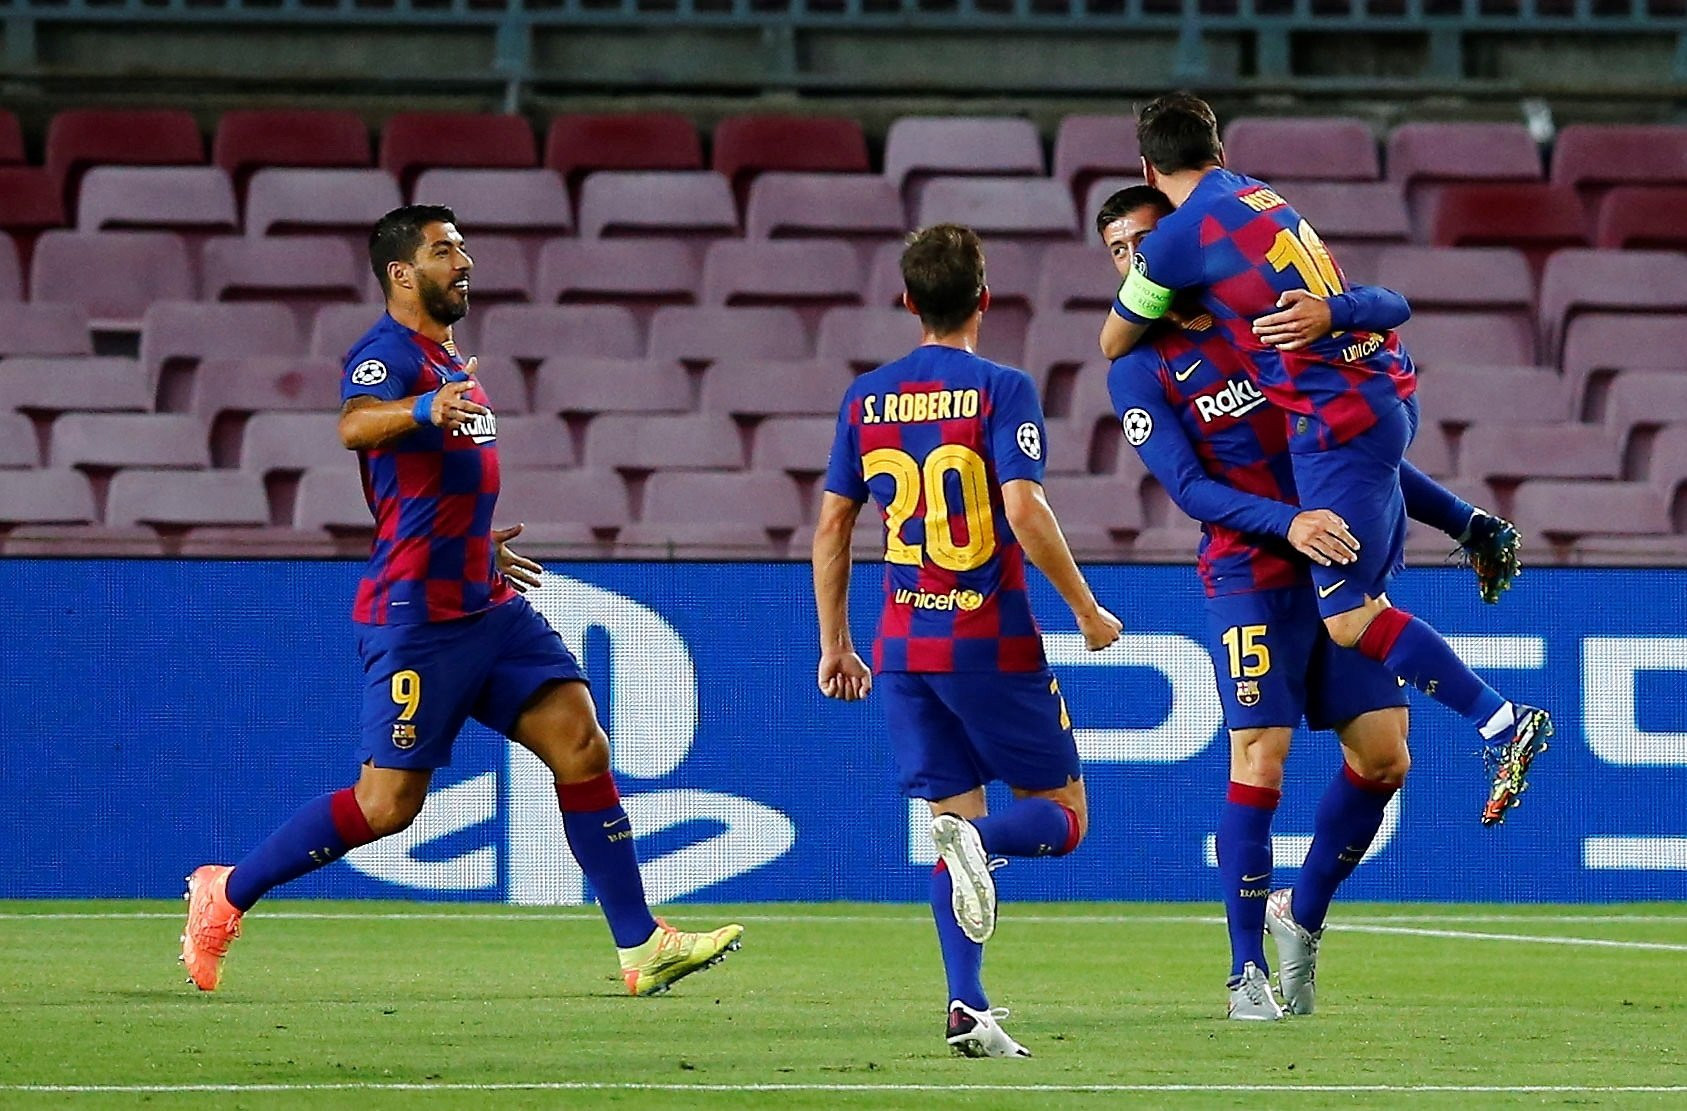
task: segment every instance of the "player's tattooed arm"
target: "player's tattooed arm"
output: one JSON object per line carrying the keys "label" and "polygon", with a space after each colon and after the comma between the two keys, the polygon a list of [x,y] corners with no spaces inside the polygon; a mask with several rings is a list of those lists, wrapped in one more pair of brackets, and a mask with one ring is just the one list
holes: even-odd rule
{"label": "player's tattooed arm", "polygon": [[1025,479],[1016,479],[1002,483],[1003,503],[1010,525],[1029,559],[1047,577],[1071,608],[1090,651],[1098,651],[1118,640],[1122,627],[1121,622],[1100,604],[1075,561],[1048,501],[1041,483]]}
{"label": "player's tattooed arm", "polygon": [[343,405],[339,421],[339,432],[342,443],[348,450],[368,450],[382,446],[410,433],[423,423],[454,431],[490,410],[466,397],[467,392],[474,387],[473,372],[476,360],[470,359],[466,368],[471,378],[450,382],[428,394],[385,401],[372,396],[354,396]]}
{"label": "player's tattooed arm", "polygon": [[812,546],[814,588],[821,638],[821,657],[816,681],[825,696],[849,702],[865,698],[872,686],[872,673],[853,647],[848,621],[847,604],[851,568],[850,543],[862,503],[827,490],[823,495]]}

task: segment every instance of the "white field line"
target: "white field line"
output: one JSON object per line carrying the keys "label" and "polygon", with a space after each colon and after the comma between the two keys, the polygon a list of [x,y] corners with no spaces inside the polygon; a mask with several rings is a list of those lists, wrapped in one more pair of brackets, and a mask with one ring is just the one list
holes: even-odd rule
{"label": "white field line", "polygon": [[1687,1085],[1481,1085],[1297,1084],[1040,1084],[744,1083],[548,1082],[429,1082],[421,1083],[372,1081],[309,1083],[78,1085],[2,1084],[0,1092],[47,1094],[88,1093],[98,1094],[267,1093],[358,1091],[437,1092],[578,1091],[758,1093],[805,1092],[845,1093],[958,1092],[1078,1093],[1264,1093],[1282,1095],[1301,1093],[1639,1094],[1687,1093]]}

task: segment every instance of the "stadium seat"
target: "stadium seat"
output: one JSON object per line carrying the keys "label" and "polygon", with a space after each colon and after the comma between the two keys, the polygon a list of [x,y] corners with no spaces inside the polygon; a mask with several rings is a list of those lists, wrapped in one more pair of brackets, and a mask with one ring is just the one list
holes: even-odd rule
{"label": "stadium seat", "polygon": [[[39,446],[33,423],[27,416],[20,412],[0,410],[0,469],[34,468],[40,464]],[[0,364],[0,384],[8,384],[8,367]]]}
{"label": "stadium seat", "polygon": [[712,169],[726,176],[741,204],[747,196],[754,177],[767,171],[853,173],[865,173],[869,168],[867,145],[860,123],[855,118],[822,116],[741,115],[724,117],[716,126],[712,138]]}
{"label": "stadium seat", "polygon": [[816,320],[821,309],[861,303],[862,267],[856,252],[843,243],[814,241],[802,242],[749,240],[716,242],[707,249],[702,280],[703,304],[733,306],[784,305],[794,308],[813,310]]}
{"label": "stadium seat", "polygon": [[689,117],[676,113],[561,114],[551,120],[546,136],[544,166],[562,174],[569,189],[576,190],[585,174],[602,170],[647,171],[682,171],[703,169],[702,146],[695,126]]}
{"label": "stadium seat", "polygon": [[1388,179],[1402,186],[1421,242],[1438,193],[1448,183],[1482,181],[1537,182],[1543,177],[1539,147],[1521,123],[1462,123],[1418,122],[1401,124],[1390,133],[1387,144],[1386,165]]}
{"label": "stadium seat", "polygon": [[92,492],[87,477],[73,469],[9,471],[0,485],[0,524],[74,524],[91,523],[97,520]]}
{"label": "stadium seat", "polygon": [[1624,186],[1610,189],[1600,201],[1596,220],[1595,245],[1601,248],[1616,249],[1687,249],[1687,188]]}
{"label": "stadium seat", "polygon": [[204,162],[204,147],[192,114],[179,110],[73,109],[58,112],[50,122],[46,138],[45,165],[68,208],[75,194],[81,174],[92,165],[196,165]]}
{"label": "stadium seat", "polygon": [[140,351],[141,364],[155,386],[173,369],[190,369],[202,359],[210,357],[289,356],[300,355],[300,334],[291,314],[283,306],[263,303],[231,304],[160,300],[149,305],[142,319]]}
{"label": "stadium seat", "polygon": [[1574,189],[1585,201],[1594,202],[1605,189],[1618,185],[1654,185],[1687,186],[1687,127],[1635,125],[1622,126],[1571,124],[1558,131],[1553,150],[1550,174],[1552,182]]}
{"label": "stadium seat", "polygon": [[678,361],[580,356],[565,356],[541,362],[535,381],[533,412],[574,416],[616,412],[683,413],[692,409],[692,387],[690,377]]}
{"label": "stadium seat", "polygon": [[1025,356],[1022,367],[1032,378],[1041,393],[1046,393],[1051,378],[1056,371],[1072,373],[1085,364],[1100,357],[1098,343],[1101,323],[1095,313],[1086,312],[1072,313],[1044,312],[1032,320],[1026,341]]}
{"label": "stadium seat", "polygon": [[262,356],[241,358],[213,357],[201,361],[194,376],[189,411],[208,426],[221,414],[297,410],[336,414],[340,407],[340,365],[335,361],[312,357]]}
{"label": "stadium seat", "polygon": [[226,174],[217,167],[122,167],[96,166],[82,177],[77,208],[79,230],[89,232],[108,230],[155,230],[205,233],[238,231],[239,223],[233,190]]}
{"label": "stadium seat", "polygon": [[682,241],[647,239],[582,240],[558,239],[547,242],[540,252],[534,298],[537,303],[611,303],[629,306],[684,305],[695,304],[702,279],[700,263]]}
{"label": "stadium seat", "polygon": [[0,301],[0,356],[27,355],[53,356],[66,355],[89,355],[93,353],[89,322],[86,311],[79,304],[15,303]]}
{"label": "stadium seat", "polygon": [[651,475],[645,484],[640,521],[619,533],[618,544],[632,546],[671,543],[732,547],[742,544],[763,548],[769,545],[768,531],[792,531],[803,521],[802,509],[795,484],[786,475],[775,472],[702,472],[664,471]]}
{"label": "stadium seat", "polygon": [[584,463],[587,468],[645,471],[668,469],[740,469],[744,464],[744,442],[737,425],[730,417],[714,414],[666,416],[608,414],[594,418],[586,430]]}
{"label": "stadium seat", "polygon": [[504,355],[535,364],[552,356],[577,355],[637,358],[645,353],[636,319],[628,308],[613,305],[529,306],[506,305],[488,309],[481,327],[480,348],[489,354]]}
{"label": "stadium seat", "polygon": [[824,473],[836,432],[837,423],[834,415],[825,417],[799,416],[773,417],[757,425],[753,441],[752,466],[759,470],[778,470],[794,475],[813,477]]}
{"label": "stadium seat", "polygon": [[241,434],[240,469],[263,476],[278,472],[300,472],[315,468],[354,467],[353,457],[340,441],[336,420],[307,412],[259,412],[252,415]]}
{"label": "stadium seat", "polygon": [[704,376],[699,407],[703,413],[716,413],[739,417],[837,415],[842,397],[855,377],[847,365],[841,362],[817,359],[792,361],[754,360],[722,362],[710,368]]}
{"label": "stadium seat", "polygon": [[1621,444],[1605,426],[1558,422],[1541,424],[1507,423],[1502,427],[1490,425],[1485,416],[1472,424],[1462,437],[1459,470],[1461,476],[1493,481],[1532,478],[1618,478],[1622,472]]}
{"label": "stadium seat", "polygon": [[1586,481],[1539,479],[1522,483],[1513,495],[1512,516],[1535,534],[1561,541],[1591,534],[1668,534],[1671,530],[1668,499],[1663,491],[1650,484],[1637,482]]}
{"label": "stadium seat", "polygon": [[1573,419],[1569,397],[1561,377],[1548,368],[1524,366],[1487,366],[1455,361],[1437,364],[1433,369],[1421,374],[1417,394],[1423,426],[1463,427],[1479,420],[1488,423],[1542,423],[1561,422]]}
{"label": "stadium seat", "polygon": [[880,175],[767,173],[758,176],[751,187],[745,220],[748,236],[753,239],[826,238],[873,242],[902,237],[906,222],[904,210],[895,188]]}
{"label": "stadium seat", "polygon": [[613,471],[572,470],[560,471],[525,469],[504,474],[499,503],[500,517],[529,524],[579,524],[591,530],[615,529],[632,520],[626,489],[621,477]]}
{"label": "stadium seat", "polygon": [[705,364],[724,359],[802,359],[810,354],[809,342],[801,319],[793,309],[778,307],[723,308],[719,307],[667,307],[658,310],[651,322],[649,350],[650,356],[677,359],[688,364]]}
{"label": "stadium seat", "polygon": [[1628,370],[1616,374],[1611,381],[1604,400],[1603,412],[1598,415],[1607,428],[1624,435],[1637,428],[1679,424],[1687,426],[1687,374],[1665,371]]}
{"label": "stadium seat", "polygon": [[1435,203],[1431,241],[1434,246],[1510,246],[1522,249],[1538,272],[1548,254],[1558,249],[1587,245],[1588,229],[1584,208],[1571,191],[1547,184],[1485,185],[1449,185],[1441,191]]}
{"label": "stadium seat", "polygon": [[1130,177],[1140,180],[1141,164],[1134,117],[1127,115],[1079,115],[1064,116],[1058,126],[1053,151],[1053,177],[1066,184],[1075,202],[1084,206],[1079,215],[1086,227],[1096,211],[1087,203],[1091,188],[1096,181],[1105,178]]}
{"label": "stadium seat", "polygon": [[[1050,245],[1043,252],[1035,302],[1039,313],[1091,312],[1105,315],[1118,291],[1119,280],[1108,253],[1095,238],[1082,243]],[[1098,335],[1101,326],[1097,323],[1095,329]]]}
{"label": "stadium seat", "polygon": [[[1091,551],[1106,551],[1145,527],[1138,481],[1135,475],[1073,475],[1057,474],[1049,476],[1045,486],[1049,503],[1060,520],[1063,531],[1078,541],[1080,546]],[[1191,546],[1183,550],[1187,553],[1194,550]]]}
{"label": "stadium seat", "polygon": [[308,350],[309,354],[342,360],[352,346],[385,314],[381,306],[370,304],[328,304],[320,308],[315,315],[310,328]]}
{"label": "stadium seat", "polygon": [[[522,415],[531,412],[526,374],[515,359],[506,356],[474,355],[476,362],[474,373],[495,412],[500,415]],[[334,362],[336,381],[342,368],[341,361]]]}
{"label": "stadium seat", "polygon": [[313,467],[305,471],[299,478],[294,503],[294,526],[302,530],[326,530],[332,533],[350,532],[364,534],[373,532],[373,515],[365,498],[356,468],[347,468],[343,462],[334,465]]}
{"label": "stadium seat", "polygon": [[940,177],[928,182],[916,205],[916,226],[925,227],[940,223],[958,223],[976,230],[993,248],[1005,241],[1049,242],[1070,240],[1076,234],[1077,220],[1070,194],[1061,182],[1043,178]]}
{"label": "stadium seat", "polygon": [[1121,456],[1117,446],[1122,439],[1107,388],[1108,363],[1097,358],[1070,372],[1070,386],[1061,400],[1059,415],[1046,415],[1045,463],[1051,473],[1078,474],[1112,472]]}
{"label": "stadium seat", "polygon": [[326,302],[359,300],[365,287],[366,267],[361,266],[344,240],[329,236],[294,236],[265,238],[231,237],[210,240],[205,246],[203,261],[205,299],[212,301],[275,301],[297,305],[303,311],[313,311]]}
{"label": "stadium seat", "polygon": [[1301,118],[1245,117],[1232,120],[1225,128],[1223,138],[1226,165],[1243,174],[1272,183],[1295,180],[1374,181],[1380,176],[1377,142],[1370,125],[1359,119],[1348,117]]}
{"label": "stadium seat", "polygon": [[42,231],[67,225],[66,208],[62,192],[50,174],[39,168],[0,166],[0,230],[14,235],[18,242],[21,266],[27,268],[36,238]]}
{"label": "stadium seat", "polygon": [[1047,172],[1036,126],[1027,119],[1004,117],[948,117],[912,116],[895,119],[887,130],[884,158],[884,176],[896,186],[910,212],[916,210],[925,182],[936,175],[1043,175]]}
{"label": "stadium seat", "polygon": [[738,226],[737,212],[725,177],[711,171],[655,173],[599,171],[586,178],[581,189],[579,208],[579,230],[583,237],[649,236],[694,239],[736,234]]}
{"label": "stadium seat", "polygon": [[1418,367],[1433,369],[1452,364],[1480,366],[1518,366],[1535,363],[1534,341],[1528,329],[1520,329],[1513,318],[1503,313],[1458,313],[1414,312],[1412,319],[1400,329],[1399,335]]}
{"label": "stadium seat", "polygon": [[1682,365],[1680,353],[1687,349],[1687,315],[1631,316],[1597,313],[1581,318],[1566,335],[1560,362],[1573,414],[1595,420],[1601,410],[1603,392],[1617,371],[1638,369],[1680,372]]}
{"label": "stadium seat", "polygon": [[47,357],[15,356],[0,360],[0,398],[4,398],[4,409],[49,414],[74,411],[147,412],[153,409],[152,382],[136,359],[111,356]]}
{"label": "stadium seat", "polygon": [[247,195],[245,228],[248,235],[259,236],[305,234],[333,234],[366,243],[371,228],[379,218],[402,203],[398,187],[390,173],[375,169],[310,169],[282,168],[258,170],[251,178]]}
{"label": "stadium seat", "polygon": [[1677,421],[1661,427],[1652,442],[1643,478],[1652,485],[1670,494],[1672,502],[1678,502],[1683,484],[1687,482],[1687,424]]}
{"label": "stadium seat", "polygon": [[107,495],[105,520],[108,525],[119,527],[140,524],[169,528],[210,525],[223,526],[265,526],[269,524],[268,505],[262,481],[256,475],[229,470],[182,474],[164,471],[128,469],[113,476]]}
{"label": "stadium seat", "polygon": [[499,416],[497,444],[501,466],[507,471],[512,468],[569,468],[577,462],[574,444],[567,426],[552,413],[542,412],[535,415]]}
{"label": "stadium seat", "polygon": [[491,233],[517,237],[532,248],[545,238],[568,234],[573,226],[571,205],[561,178],[555,171],[546,169],[501,170],[435,169],[420,174],[412,194],[416,203],[439,203],[451,207],[459,219],[459,229],[468,241],[472,254],[484,235]]}
{"label": "stadium seat", "polygon": [[[996,361],[1018,365],[1025,351],[1025,339],[1039,278],[1038,249],[1027,244],[993,239],[986,247],[986,280],[992,295],[991,307],[981,330],[979,354]],[[877,249],[868,267],[866,306],[901,307],[904,286],[900,270],[900,257],[904,248],[901,243],[887,243]]]}
{"label": "stadium seat", "polygon": [[416,112],[396,114],[386,121],[381,134],[378,165],[394,176],[406,192],[422,169],[438,167],[521,169],[537,166],[537,149],[532,129],[522,116],[464,112]]}
{"label": "stadium seat", "polygon": [[1540,318],[1543,346],[1548,361],[1555,361],[1565,333],[1575,325],[1578,314],[1597,311],[1603,314],[1687,312],[1687,257],[1678,252],[1647,251],[1565,250],[1550,257],[1543,276],[1540,299]]}
{"label": "stadium seat", "polygon": [[1448,435],[1442,426],[1425,420],[1420,426],[1406,453],[1406,458],[1424,472],[1436,478],[1446,478],[1457,473],[1452,450]]}
{"label": "stadium seat", "polygon": [[16,302],[22,300],[24,295],[24,286],[15,243],[10,236],[0,231],[0,301]]}
{"label": "stadium seat", "polygon": [[[471,281],[471,313],[482,311],[494,304],[531,301],[534,295],[533,261],[526,242],[520,237],[488,234],[481,234],[465,244],[473,262]],[[379,279],[369,270],[369,292],[372,299],[380,299]],[[473,322],[462,325],[465,334],[476,326]]]}
{"label": "stadium seat", "polygon": [[212,146],[212,162],[231,176],[237,190],[244,194],[246,183],[256,170],[266,167],[323,168],[361,168],[371,165],[372,152],[368,128],[357,114],[347,111],[299,109],[251,109],[225,111],[219,118]]}
{"label": "stadium seat", "polygon": [[49,454],[51,467],[119,468],[124,467],[179,468],[202,468],[210,465],[206,427],[195,417],[178,414],[107,414],[67,413],[57,418],[52,424]]}
{"label": "stadium seat", "polygon": [[25,163],[26,159],[22,129],[16,115],[9,110],[0,109],[0,165],[12,165]]}
{"label": "stadium seat", "polygon": [[1286,190],[1288,201],[1316,230],[1346,272],[1364,273],[1370,269],[1369,256],[1388,245],[1409,243],[1411,236],[1411,221],[1400,186],[1393,182],[1333,182],[1297,182]]}
{"label": "stadium seat", "polygon": [[858,374],[906,356],[920,340],[921,332],[917,318],[902,308],[875,307],[846,307],[829,310],[820,320],[816,348],[817,356],[831,360],[843,360]]}
{"label": "stadium seat", "polygon": [[[1376,267],[1376,283],[1405,295],[1415,313],[1428,312],[1451,314],[1479,313],[1499,327],[1503,318],[1505,327],[1514,333],[1520,350],[1532,353],[1536,346],[1537,325],[1534,310],[1534,285],[1526,257],[1518,250],[1503,247],[1439,248],[1390,246],[1381,251]],[[1410,348],[1412,331],[1409,323],[1402,333]]]}
{"label": "stadium seat", "polygon": [[1145,185],[1144,179],[1138,175],[1098,177],[1092,180],[1080,200],[1079,220],[1080,238],[1090,242],[1099,242],[1095,227],[1095,220],[1105,202],[1115,193],[1128,188]]}
{"label": "stadium seat", "polygon": [[115,232],[89,233],[55,230],[44,233],[37,244],[31,267],[30,291],[35,300],[81,305],[98,326],[134,328],[151,303],[159,299],[184,300],[195,296],[191,264],[186,247],[178,236],[165,232]]}

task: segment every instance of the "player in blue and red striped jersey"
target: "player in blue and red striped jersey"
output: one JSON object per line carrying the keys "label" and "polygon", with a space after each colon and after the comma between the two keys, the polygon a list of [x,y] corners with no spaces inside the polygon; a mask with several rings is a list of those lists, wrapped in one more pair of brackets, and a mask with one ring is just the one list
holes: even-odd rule
{"label": "player in blue and red striped jersey", "polygon": [[[1121,623],[1099,605],[1074,560],[1043,495],[1044,425],[1035,387],[1024,373],[974,355],[981,316],[989,306],[982,247],[974,231],[942,224],[912,235],[901,260],[906,307],[920,318],[923,341],[910,354],[857,378],[843,398],[812,549],[822,654],[817,678],[823,694],[843,700],[864,699],[878,677],[904,792],[929,802],[938,861],[932,875],[931,901],[951,998],[944,1036],[954,1052],[973,1057],[1030,1056],[1001,1027],[980,980],[984,944],[995,928],[996,904],[990,857],[1064,855],[1077,847],[1088,825],[1080,763],[1066,706],[1046,661],[1026,590],[1025,558],[1039,566],[1070,606],[1091,651],[1115,642]],[[847,620],[851,535],[860,509],[870,497],[881,505],[886,527],[884,603],[871,672],[855,652]],[[986,814],[984,785],[994,779],[1012,787],[1016,801],[998,813]]]}
{"label": "player in blue and red striped jersey", "polygon": [[[1397,679],[1379,663],[1333,645],[1320,620],[1307,561],[1350,564],[1352,537],[1339,517],[1325,509],[1302,510],[1296,501],[1284,419],[1250,380],[1242,358],[1199,306],[1175,306],[1129,354],[1113,362],[1108,385],[1126,437],[1175,503],[1204,526],[1197,566],[1206,592],[1215,674],[1231,742],[1230,781],[1218,828],[1217,851],[1231,942],[1228,1014],[1232,1019],[1275,1020],[1283,1013],[1271,995],[1262,934],[1269,923],[1275,936],[1297,922],[1300,931],[1279,946],[1285,1002],[1293,1014],[1313,1013],[1317,950],[1330,900],[1372,843],[1410,764],[1405,696]],[[1292,733],[1303,715],[1313,729],[1336,729],[1345,758],[1318,807],[1314,837],[1295,887],[1272,897],[1292,913],[1267,917],[1273,860],[1270,835]],[[1337,321],[1352,328],[1387,330],[1406,322],[1410,309],[1392,290],[1360,287],[1324,300],[1301,294],[1283,312],[1260,318],[1259,328],[1276,342],[1289,343],[1324,335]],[[1510,525],[1463,502],[1405,461],[1400,480],[1409,513],[1482,554]],[[1130,272],[1137,245],[1172,209],[1164,193],[1139,185],[1108,197],[1095,222],[1121,276]]]}
{"label": "player in blue and red striped jersey", "polygon": [[1275,347],[1254,331],[1254,323],[1298,290],[1328,297],[1346,288],[1341,272],[1309,223],[1266,184],[1225,170],[1215,119],[1207,104],[1187,94],[1172,94],[1145,107],[1137,125],[1146,175],[1178,207],[1142,243],[1102,331],[1101,347],[1111,359],[1130,350],[1153,322],[1166,314],[1178,290],[1194,291],[1265,396],[1288,414],[1291,463],[1302,504],[1336,512],[1360,542],[1353,564],[1312,567],[1320,611],[1332,639],[1382,664],[1477,727],[1494,773],[1482,824],[1499,824],[1525,787],[1527,772],[1552,731],[1550,716],[1542,709],[1513,704],[1480,679],[1431,626],[1390,604],[1385,591],[1402,562],[1406,515],[1398,474],[1417,423],[1415,367],[1395,333],[1343,330],[1305,343]]}
{"label": "player in blue and red striped jersey", "polygon": [[182,956],[192,983],[206,992],[218,987],[223,956],[240,933],[242,916],[271,889],[327,865],[351,849],[406,829],[421,811],[434,770],[448,765],[456,736],[470,716],[532,751],[554,774],[565,836],[609,923],[629,992],[653,995],[738,948],[742,927],[733,924],[707,933],[681,933],[652,918],[646,903],[630,824],[610,772],[608,744],[580,666],[543,617],[521,595],[539,584],[542,568],[508,549],[521,527],[492,529],[499,484],[496,420],[488,397],[454,347],[451,326],[467,313],[473,263],[450,208],[414,204],[386,214],[370,233],[370,261],[386,295],[386,312],[349,353],[344,365],[339,433],[346,448],[357,451],[375,527],[372,553],[353,606],[365,678],[359,781],[307,804],[234,866],[203,865],[190,875]]}

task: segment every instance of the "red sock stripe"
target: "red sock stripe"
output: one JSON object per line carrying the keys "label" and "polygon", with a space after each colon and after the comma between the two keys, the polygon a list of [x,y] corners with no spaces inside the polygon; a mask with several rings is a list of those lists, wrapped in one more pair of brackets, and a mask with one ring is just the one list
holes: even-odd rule
{"label": "red sock stripe", "polygon": [[1392,795],[1398,789],[1395,785],[1369,779],[1362,776],[1349,765],[1344,762],[1342,768],[1346,780],[1357,789],[1371,793],[1388,795]]}
{"label": "red sock stripe", "polygon": [[1227,801],[1266,810],[1275,810],[1280,803],[1281,791],[1273,789],[1245,784],[1230,780],[1227,793]]}
{"label": "red sock stripe", "polygon": [[1380,611],[1371,621],[1361,636],[1356,648],[1365,657],[1382,662],[1392,650],[1399,637],[1412,619],[1412,615],[1400,609],[1391,607]]}
{"label": "red sock stripe", "polygon": [[337,833],[350,849],[372,842],[377,839],[356,799],[354,788],[346,788],[334,793],[330,798],[330,814]]}
{"label": "red sock stripe", "polygon": [[1075,850],[1081,840],[1081,831],[1077,814],[1072,808],[1061,803],[1057,803],[1066,816],[1068,827],[1068,834],[1065,843],[1055,855],[1065,855]]}
{"label": "red sock stripe", "polygon": [[948,870],[945,859],[939,858],[934,866],[934,874],[946,873]]}
{"label": "red sock stripe", "polygon": [[619,804],[619,794],[611,772],[606,772],[583,782],[568,784],[556,783],[556,788],[560,809],[565,812],[587,812],[607,809]]}

